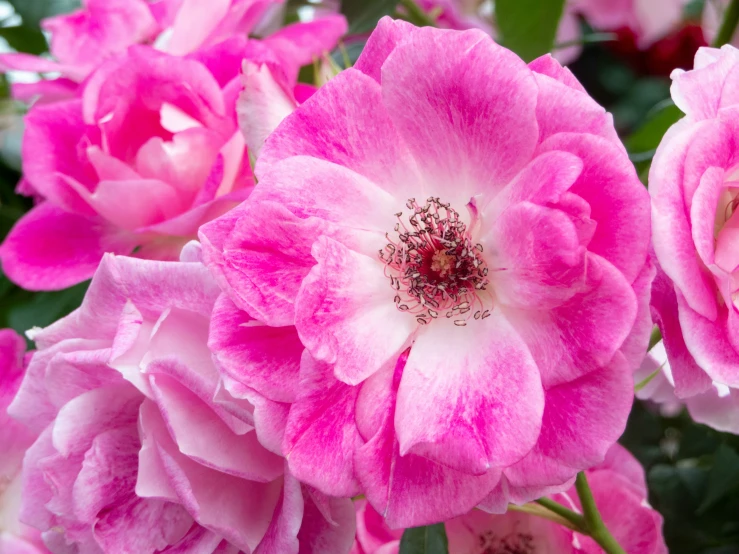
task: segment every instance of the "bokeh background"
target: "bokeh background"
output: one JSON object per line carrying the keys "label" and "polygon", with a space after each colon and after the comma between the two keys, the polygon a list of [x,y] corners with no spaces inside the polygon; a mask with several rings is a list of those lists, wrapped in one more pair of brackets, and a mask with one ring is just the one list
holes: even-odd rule
{"label": "bokeh background", "polygon": [[[647,469],[651,503],[665,516],[665,535],[671,554],[739,554],[739,437],[720,433],[693,422],[680,406],[672,406],[667,414],[654,405],[637,400],[622,443],[636,455]],[[670,71],[675,67],[690,68],[696,49],[705,44],[701,27],[704,0],[696,0],[686,4],[682,24],[671,34],[644,51],[638,51],[631,32],[596,33],[583,20],[582,54],[569,67],[596,100],[613,113],[615,124],[645,185],[652,156],[663,134],[682,115],[669,98]],[[22,174],[20,152],[25,106],[12,99],[12,83],[37,79],[41,76],[10,72],[0,75],[0,241],[35,200],[15,193]],[[17,288],[0,272],[0,328],[9,327],[22,333],[31,327],[47,325],[78,307],[87,287],[85,283],[63,291],[34,293]],[[38,24],[45,17],[74,10],[80,3],[76,0],[0,0],[0,51],[16,51],[37,54],[47,53],[48,39]],[[350,38],[330,57],[337,67],[346,67],[360,54],[368,34],[381,16],[403,13],[396,0],[327,0],[321,3],[289,0],[284,11],[286,20],[295,21],[317,9],[340,9],[350,22]],[[301,70],[301,80],[312,83],[321,78],[321,63]],[[538,0],[543,6],[549,0]]]}

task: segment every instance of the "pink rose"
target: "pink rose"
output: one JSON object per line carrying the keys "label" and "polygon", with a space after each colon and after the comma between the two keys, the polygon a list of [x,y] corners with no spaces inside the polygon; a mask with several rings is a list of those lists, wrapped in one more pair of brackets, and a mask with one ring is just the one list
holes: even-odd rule
{"label": "pink rose", "polygon": [[303,552],[342,554],[349,550],[353,533],[351,501],[329,498],[299,483],[284,467],[284,459],[259,445],[253,405],[233,398],[222,386],[207,345],[210,314],[219,291],[200,262],[154,262],[108,255],[103,259],[83,303],[76,312],[45,329],[33,331],[38,348],[9,413],[41,434],[24,460],[21,520],[43,531],[46,544],[54,552],[115,552],[136,554],[194,552],[292,553]]}
{"label": "pink rose", "polygon": [[[667,550],[661,534],[662,517],[646,503],[647,493],[644,472],[639,463],[622,446],[614,445],[609,452],[605,462],[587,472],[591,487],[607,527],[612,530],[617,542],[630,554],[666,554]],[[589,538],[553,522],[529,514],[511,511],[503,515],[492,515],[476,510],[445,523],[450,553],[458,554],[547,552],[553,554],[602,554],[602,550]],[[357,518],[357,536],[352,554],[398,554],[402,532],[390,530],[376,511],[363,500],[355,503]],[[564,504],[571,509],[581,512],[574,487],[565,493],[553,496],[554,500]]]}
{"label": "pink rose", "polygon": [[[361,491],[394,528],[445,520],[479,506],[503,512],[509,501],[525,502],[549,492],[568,488],[577,471],[599,464],[624,427],[633,397],[632,371],[642,361],[651,327],[647,300],[653,269],[647,262],[649,199],[612,127],[611,117],[588,97],[573,75],[548,56],[527,65],[479,31],[444,31],[383,19],[354,68],[341,73],[284,120],[268,140],[257,163],[258,186],[248,201],[200,229],[205,261],[228,296],[215,310],[211,342],[223,374],[288,418],[271,433],[298,478],[333,496],[353,496]],[[245,344],[245,337],[259,333],[263,340]]]}
{"label": "pink rose", "polygon": [[347,28],[343,16],[331,16],[318,21],[284,28],[264,42],[235,37],[182,59],[141,46],[133,47],[125,54],[105,62],[87,81],[81,98],[36,105],[28,112],[23,147],[25,184],[44,201],[19,221],[0,249],[4,272],[19,285],[32,290],[63,288],[91,277],[104,251],[128,255],[135,250],[138,257],[157,259],[176,259],[183,244],[195,236],[199,225],[227,211],[248,195],[254,183],[243,136],[236,123],[235,104],[242,87],[238,73],[244,59],[271,68],[292,95],[300,67],[335,43]]}
{"label": "pink rose", "polygon": [[39,531],[22,524],[19,520],[19,508],[21,500],[21,466],[26,449],[34,442],[35,436],[26,426],[10,418],[7,414],[7,408],[18,390],[25,370],[24,365],[25,341],[12,330],[2,329],[0,333],[0,520],[0,551],[4,554],[43,554],[47,552],[43,545]]}
{"label": "pink rose", "polygon": [[655,320],[661,328],[676,395],[682,399],[705,393],[713,386],[739,388],[739,313],[736,302],[737,238],[736,192],[737,150],[735,137],[739,135],[736,115],[739,105],[735,93],[739,76],[739,52],[731,45],[720,50],[705,48],[699,50],[695,59],[695,69],[689,71],[675,70],[673,74],[672,96],[676,104],[687,115],[667,132],[655,155],[649,177],[652,200],[653,243],[661,271],[654,283],[652,306]]}

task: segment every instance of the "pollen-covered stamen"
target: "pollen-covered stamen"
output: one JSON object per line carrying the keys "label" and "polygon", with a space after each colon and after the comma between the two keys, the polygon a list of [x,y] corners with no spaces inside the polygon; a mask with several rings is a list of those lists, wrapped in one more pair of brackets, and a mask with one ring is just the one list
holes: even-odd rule
{"label": "pollen-covered stamen", "polygon": [[466,225],[461,221],[457,212],[438,198],[430,197],[422,207],[412,198],[405,204],[411,213],[405,218],[402,212],[397,213],[398,222],[395,226],[396,240],[387,234],[388,244],[378,253],[385,264],[387,276],[396,292],[395,302],[399,310],[414,314],[420,324],[428,324],[431,320],[442,317],[453,319],[456,326],[465,326],[469,319],[484,319],[490,315],[490,310],[485,308],[488,269],[481,256],[483,249],[482,245],[473,243]]}

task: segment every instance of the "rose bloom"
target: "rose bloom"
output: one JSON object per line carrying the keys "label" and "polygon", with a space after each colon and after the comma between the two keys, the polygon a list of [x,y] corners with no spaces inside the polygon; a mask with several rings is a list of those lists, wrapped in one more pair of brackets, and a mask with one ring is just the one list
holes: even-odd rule
{"label": "rose bloom", "polygon": [[304,552],[345,554],[352,546],[354,512],[349,500],[332,499],[300,484],[285,468],[284,460],[258,443],[253,405],[233,398],[222,388],[207,345],[210,313],[220,292],[193,249],[185,250],[185,262],[158,262],[106,255],[79,310],[45,329],[32,332],[37,347],[19,392],[8,411],[41,435],[24,457],[21,520],[43,531],[45,543],[53,553],[131,553],[230,552],[282,554]]}
{"label": "rose bloom", "polygon": [[4,273],[26,289],[60,289],[90,278],[104,252],[127,254],[134,252],[139,258],[176,259],[182,246],[196,235],[199,225],[227,211],[247,196],[253,185],[248,153],[235,116],[235,102],[242,87],[239,72],[244,57],[281,75],[284,88],[292,94],[300,66],[331,47],[346,30],[346,21],[340,16],[282,30],[267,43],[236,37],[187,58],[176,57],[141,46],[131,48],[126,54],[106,62],[88,79],[81,98],[36,105],[28,112],[22,151],[25,182],[43,201],[19,221],[0,249]]}
{"label": "rose bloom", "polygon": [[[586,472],[605,524],[628,554],[667,554],[667,549],[661,534],[663,518],[646,503],[647,491],[644,472],[638,461],[618,444],[609,451],[605,463]],[[512,511],[504,515],[492,515],[476,510],[445,523],[450,553],[459,554],[546,552],[552,554],[600,554],[604,551],[591,539],[551,521],[530,514]],[[363,500],[355,502],[357,518],[357,536],[352,554],[398,554],[402,532],[389,529],[375,510]],[[551,498],[577,512],[581,511],[575,488]]]}
{"label": "rose bloom", "polygon": [[[463,514],[478,504],[491,511],[505,511],[509,501],[523,503],[554,490],[568,489],[576,472],[598,464],[623,430],[633,397],[632,371],[642,362],[651,326],[647,299],[653,270],[648,263],[649,199],[615,134],[610,116],[589,98],[573,76],[547,55],[528,66],[478,30],[459,32],[417,27],[383,18],[355,67],[341,73],[285,119],[268,139],[256,164],[259,183],[248,201],[200,229],[204,258],[226,295],[213,317],[211,344],[223,374],[286,417],[282,448],[296,477],[332,496],[351,496],[362,492],[393,528],[431,523]],[[246,342],[256,332],[263,339]]]}
{"label": "rose bloom", "polygon": [[[734,94],[739,73],[739,51],[730,45],[720,50],[705,48],[698,50],[693,71],[673,71],[672,95],[676,104],[686,115],[667,132],[655,155],[649,177],[652,211],[654,249],[662,270],[655,281],[652,302],[654,316],[661,329],[676,394],[680,398],[688,398],[708,391],[739,387],[739,315],[736,302],[736,272],[739,262],[736,257],[737,199],[736,173],[739,156],[736,146],[736,115],[739,104]],[[734,397],[734,392],[721,397],[729,400]]]}
{"label": "rose bloom", "polygon": [[26,450],[35,440],[34,434],[24,425],[10,418],[7,414],[7,408],[19,388],[24,372],[25,340],[10,329],[1,329],[0,334],[0,454],[0,530],[0,551],[4,554],[43,554],[47,552],[42,542],[40,532],[19,522],[19,510],[21,499],[21,465]]}
{"label": "rose bloom", "polygon": [[130,46],[140,44],[155,45],[160,49],[175,55],[184,55],[212,46],[232,37],[249,35],[269,17],[273,8],[281,4],[283,0],[216,0],[206,3],[189,0],[83,0],[81,8],[74,12],[44,19],[40,26],[51,35],[50,47],[51,59],[19,53],[0,54],[0,65],[3,69],[45,73],[58,73],[62,77],[30,83],[21,83],[13,85],[13,95],[20,100],[28,100],[42,95],[46,101],[76,94],[80,83],[107,59],[122,53]]}

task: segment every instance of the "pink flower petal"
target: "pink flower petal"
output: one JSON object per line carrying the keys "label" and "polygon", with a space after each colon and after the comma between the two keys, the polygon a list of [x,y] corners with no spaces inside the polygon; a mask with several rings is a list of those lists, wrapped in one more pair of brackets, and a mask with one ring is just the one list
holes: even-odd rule
{"label": "pink flower petal", "polygon": [[458,470],[480,475],[492,468],[508,466],[523,458],[536,442],[539,435],[544,405],[544,395],[536,365],[526,346],[499,310],[495,309],[486,320],[474,321],[466,327],[458,327],[445,318],[432,322],[421,330],[413,345],[401,378],[395,415],[395,426],[401,457],[411,452]]}

